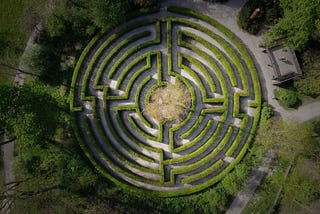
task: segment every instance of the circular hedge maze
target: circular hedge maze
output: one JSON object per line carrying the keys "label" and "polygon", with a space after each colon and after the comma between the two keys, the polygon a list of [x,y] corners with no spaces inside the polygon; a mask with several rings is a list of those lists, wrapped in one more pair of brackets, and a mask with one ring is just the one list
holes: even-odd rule
{"label": "circular hedge maze", "polygon": [[[84,50],[77,64],[73,78],[71,96],[71,107],[76,119],[76,132],[82,148],[97,169],[114,182],[126,189],[138,192],[150,192],[162,196],[175,196],[189,194],[202,190],[222,179],[245,154],[259,119],[261,96],[259,81],[253,61],[243,43],[229,30],[212,18],[193,10],[176,7],[169,7],[157,13],[138,17],[118,27],[107,34],[101,34],[95,37]],[[167,84],[174,84],[179,81],[190,99],[179,120],[170,120],[162,121],[148,115],[145,110],[155,90]],[[179,102],[174,97],[174,88],[169,102]],[[159,108],[166,110],[166,106]]]}

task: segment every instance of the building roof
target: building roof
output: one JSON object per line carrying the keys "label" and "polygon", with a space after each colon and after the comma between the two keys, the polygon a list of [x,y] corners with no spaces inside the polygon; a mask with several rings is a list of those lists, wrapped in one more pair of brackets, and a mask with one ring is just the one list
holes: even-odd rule
{"label": "building roof", "polygon": [[277,45],[274,46],[269,48],[266,48],[266,51],[270,59],[271,63],[271,65],[274,71],[273,80],[273,84],[278,85],[284,82],[294,78],[302,75],[301,69],[294,51],[289,47],[286,47],[282,46],[282,40],[280,40]]}

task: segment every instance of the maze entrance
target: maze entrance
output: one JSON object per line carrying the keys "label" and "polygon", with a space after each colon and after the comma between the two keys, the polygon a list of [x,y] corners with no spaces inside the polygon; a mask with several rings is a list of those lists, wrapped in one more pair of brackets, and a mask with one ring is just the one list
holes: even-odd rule
{"label": "maze entrance", "polygon": [[[106,35],[98,35],[90,42],[83,52],[77,64],[73,78],[71,95],[71,109],[75,114],[77,124],[76,131],[81,147],[98,170],[121,187],[137,191],[149,191],[162,196],[173,196],[189,194],[202,190],[217,182],[235,166],[245,154],[259,119],[261,96],[259,81],[253,61],[243,43],[229,30],[215,20],[196,11],[184,8],[170,7],[166,11],[137,18],[122,25]],[[173,82],[180,82],[186,89],[187,102],[180,105],[186,106],[181,119],[156,120],[144,112],[150,101],[152,94],[156,89]],[[173,88],[172,95],[176,92]]]}

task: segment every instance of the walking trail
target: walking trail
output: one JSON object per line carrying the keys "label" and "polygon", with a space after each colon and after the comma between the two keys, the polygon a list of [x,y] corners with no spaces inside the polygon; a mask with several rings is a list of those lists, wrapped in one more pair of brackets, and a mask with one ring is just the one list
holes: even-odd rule
{"label": "walking trail", "polygon": [[[1,146],[1,147],[3,154],[4,177],[4,184],[6,184],[11,183],[15,181],[15,178],[13,170],[14,148],[14,142],[6,144],[5,144]],[[27,51],[34,45],[35,41],[35,40],[39,35],[43,29],[43,24],[44,23],[40,22],[34,28],[29,38],[25,48],[23,54]],[[0,213],[2,214],[6,214],[10,213],[10,209],[12,205],[13,201],[10,199],[5,199],[1,202],[1,206]],[[18,71],[14,79],[14,81],[17,85],[21,86],[24,84],[25,74]],[[13,184],[9,185],[4,186],[4,192],[6,192],[6,195],[11,195],[14,193]],[[21,60],[18,68],[21,70],[25,70],[25,66],[23,64]],[[3,140],[7,140],[6,136],[5,135]]]}

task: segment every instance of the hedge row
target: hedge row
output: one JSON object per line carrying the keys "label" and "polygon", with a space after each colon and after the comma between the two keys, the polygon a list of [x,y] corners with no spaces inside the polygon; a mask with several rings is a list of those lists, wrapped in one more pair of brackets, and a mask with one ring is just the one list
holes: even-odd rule
{"label": "hedge row", "polygon": [[[125,151],[129,153],[130,155],[127,154],[120,150],[111,142],[110,143],[110,138],[107,137],[107,133],[102,129],[101,124],[99,124],[98,120],[93,121],[95,125],[94,127],[90,127],[92,132],[97,134],[96,138],[98,143],[99,142],[103,143],[103,145],[98,145],[94,144],[96,150],[100,150],[99,149],[104,147],[105,144],[107,150],[110,155],[108,155],[104,149],[102,149],[105,156],[112,156],[109,158],[113,159],[115,158],[119,160],[120,161],[115,161],[117,162],[124,165],[125,166],[127,165],[133,168],[135,168],[141,171],[156,174],[160,174],[159,169],[155,169],[149,168],[139,164],[137,161],[138,157],[124,149],[118,139],[117,137],[117,141]],[[129,156],[132,155],[137,158],[132,158]],[[97,140],[101,137],[101,141]],[[149,162],[154,162],[154,160],[153,160]],[[141,159],[145,161],[147,160]]]}
{"label": "hedge row", "polygon": [[185,125],[189,122],[192,116],[196,109],[196,97],[195,92],[192,85],[191,84],[186,78],[181,75],[177,73],[172,73],[172,75],[180,81],[187,86],[191,95],[191,106],[186,118],[180,123],[170,129],[170,131],[174,132],[175,131],[179,129]]}
{"label": "hedge row", "polygon": [[171,164],[182,163],[195,158],[200,155],[208,149],[214,142],[219,136],[221,134],[222,124],[223,123],[219,123],[213,135],[211,135],[209,139],[199,148],[192,152],[187,155],[179,157],[173,159],[169,159],[164,161],[165,164]]}
{"label": "hedge row", "polygon": [[[153,40],[148,41],[138,45],[125,52],[114,64],[108,74],[108,78],[111,79],[116,71],[117,71],[118,67],[128,58],[139,51],[147,47],[152,45],[159,44],[161,39],[160,32],[160,26],[159,22],[156,22],[156,38]],[[100,67],[101,73],[105,68],[105,64],[101,64],[103,65]],[[104,61],[109,62],[109,61],[104,60]],[[135,41],[134,39],[133,41]]]}
{"label": "hedge row", "polygon": [[[108,37],[108,39],[103,42],[96,51],[94,55],[90,61],[86,70],[83,82],[86,84],[82,86],[82,91],[84,95],[87,89],[86,83],[88,82],[88,78],[91,77],[93,69],[96,64],[103,53],[118,39],[122,36],[123,36],[127,33],[135,29],[143,26],[148,24],[157,23],[156,19],[151,19],[149,20],[144,20],[140,22],[136,23],[132,25],[128,25],[117,32],[114,33]],[[103,89],[96,85],[98,85],[102,74],[105,68],[109,61],[113,59],[116,55],[118,53],[123,49],[129,45],[131,43],[139,39],[146,37],[150,35],[150,31],[142,31],[128,38],[127,38],[121,42],[114,48],[110,52],[107,57],[105,57],[102,63],[99,67],[96,77],[94,81],[94,87],[97,91],[97,89]]]}
{"label": "hedge row", "polygon": [[[254,63],[246,47],[236,35],[217,21],[210,17],[188,8],[185,8],[172,6],[168,8],[168,11],[185,15],[200,19],[208,23],[219,30],[221,32],[235,45],[240,53],[242,58],[246,65],[251,76],[254,88],[255,98],[254,106],[259,108],[260,110],[261,100],[261,90],[257,73]],[[236,59],[239,57],[235,57]]]}
{"label": "hedge row", "polygon": [[[102,164],[102,166],[104,169],[103,162],[108,164],[108,166],[114,169],[124,175],[131,178],[141,182],[149,183],[155,185],[159,184],[160,183],[153,180],[147,180],[146,178],[136,175],[131,172],[131,173],[121,167],[117,165],[116,166],[113,160],[112,160],[108,157],[101,151],[100,147],[97,143],[97,141],[96,136],[92,136],[92,132],[89,131],[92,127],[89,126],[93,124],[91,124],[89,119],[85,119],[87,120],[83,123],[85,130],[86,134],[86,138],[90,141],[90,145],[92,145],[94,150],[97,155],[97,157],[93,155],[94,156],[90,155],[93,159],[99,158],[98,163]],[[85,143],[83,149],[88,152],[88,144]]]}
{"label": "hedge row", "polygon": [[[198,161],[191,164],[186,165],[176,168],[172,169],[171,172],[173,174],[182,174],[198,169],[204,165],[209,162],[214,158],[215,158],[220,151],[226,146],[232,134],[233,134],[234,128],[233,126],[229,126],[229,127],[226,133],[219,143],[217,145],[209,154]],[[197,157],[203,153],[204,151],[200,152],[202,153],[197,153]],[[195,178],[197,178],[196,174],[192,176]]]}
{"label": "hedge row", "polygon": [[[168,182],[164,182],[164,165],[177,163],[179,164],[194,158],[202,153],[214,143],[221,133],[222,123],[218,123],[217,128],[214,133],[204,145],[187,156],[167,160],[163,160],[163,153],[161,149],[150,148],[150,146],[138,141],[126,126],[135,127],[138,133],[146,138],[150,139],[150,135],[143,131],[132,117],[128,117],[129,123],[124,124],[123,118],[121,116],[121,110],[128,110],[136,111],[144,124],[151,127],[151,125],[143,116],[137,102],[139,104],[140,94],[143,87],[151,79],[151,75],[138,86],[135,96],[134,106],[120,106],[114,109],[115,116],[120,128],[128,137],[132,135],[132,141],[142,148],[147,148],[160,153],[159,170],[155,171],[161,175],[160,181],[148,181],[140,176],[133,177],[128,175],[131,169],[120,169],[116,169],[119,173],[132,178],[140,182],[147,183],[157,186],[169,186],[173,184],[173,179],[175,174],[182,174],[198,168],[209,161],[218,154],[225,145],[232,134],[234,127],[232,126],[229,127],[220,143],[211,152],[211,153],[195,163],[172,169],[170,176],[171,180]],[[203,189],[211,185],[219,180],[234,167],[235,164],[241,159],[245,152],[252,135],[249,135],[242,149],[233,162],[232,162],[220,173],[199,185],[184,189],[174,190],[169,192],[165,191],[161,192],[155,191],[141,191],[135,187],[130,187],[112,176],[104,168],[100,160],[96,160],[93,156],[85,151],[88,156],[100,171],[107,175],[107,177],[124,188],[136,192],[150,192],[162,196],[173,196],[189,194]],[[184,121],[170,130],[169,136],[171,145],[171,152],[178,152],[192,147],[195,142],[200,140],[208,131],[214,122],[210,119],[199,135],[187,144],[177,148],[173,148],[174,144],[173,139],[173,134],[184,125],[191,120],[192,113],[196,108],[196,96],[191,84],[182,75],[172,72],[172,46],[171,42],[172,24],[173,19],[167,21],[167,37],[168,59],[168,71],[169,75],[179,78],[191,90],[192,103],[190,111]],[[145,58],[135,59],[125,69],[124,73],[120,74],[116,88],[120,88],[122,80],[126,79],[127,74],[136,64],[140,63],[145,59],[147,64],[139,69],[130,79],[125,91],[127,99],[135,79],[139,77],[142,73],[151,67],[151,57],[155,56],[151,54],[146,54]],[[207,113],[223,113],[222,118],[223,122],[226,118],[226,113],[228,102],[225,98],[227,91],[222,84],[221,89],[224,97],[213,100],[207,99],[213,102],[221,102],[226,109],[221,108],[217,109],[204,109],[201,111],[200,118],[189,130],[182,134],[182,138],[188,136],[193,132],[200,120],[203,120],[203,115]],[[203,39],[187,32],[179,32],[181,38],[178,42],[197,53],[201,57],[209,62],[211,61],[210,67],[213,68],[213,60],[208,60],[210,56],[196,47],[189,44],[182,39],[183,36],[187,36],[208,47],[209,43]],[[191,183],[204,178],[210,175],[221,166],[225,166],[222,160],[218,160],[215,164],[199,173],[191,175],[182,179],[182,183]],[[95,81],[94,89],[103,90],[105,102],[103,104],[105,115],[108,125],[114,136],[117,136],[117,130],[111,122],[110,117],[106,111],[108,100],[115,99],[115,97],[107,96],[108,87],[98,85],[101,74],[100,72]],[[148,41],[151,43],[146,45],[147,42],[138,47],[132,48],[122,56],[112,69],[109,77],[113,76],[123,61],[137,52],[142,48],[146,47],[153,42],[160,42],[160,25],[157,21],[157,41]],[[256,73],[252,77],[254,86],[255,100],[248,105],[256,108],[255,116],[259,116],[260,100],[260,87],[258,83]],[[254,73],[255,69],[254,64],[243,44],[235,43],[239,51],[244,58],[245,64],[250,73]],[[208,70],[197,60],[190,57],[188,58],[180,54],[178,57],[179,66],[183,67],[182,62],[183,59],[188,61],[197,67],[208,80]],[[227,150],[226,155],[232,155],[238,147],[242,137],[240,134],[246,127],[248,117],[244,117],[240,126],[240,130],[235,139],[239,141],[234,143]],[[236,80],[230,72],[231,65],[220,51],[216,49],[213,51],[218,57],[226,69],[232,84],[235,84]],[[239,96],[244,95],[248,88],[241,75],[246,75],[244,66],[244,72],[240,72],[240,75],[244,91],[239,93],[235,93],[234,99],[235,107],[239,105]],[[169,8],[169,10],[176,10],[181,13],[193,16],[204,20],[206,16],[187,9],[175,9]],[[158,84],[161,84],[161,68],[162,66],[161,55],[158,51],[156,55],[157,59],[158,75]],[[84,81],[88,81],[90,77],[93,67],[100,57],[95,55],[96,59],[89,62],[90,71],[85,74]],[[124,158],[123,164],[129,167],[133,167],[144,172],[145,167],[132,163],[126,163],[127,159],[119,154],[120,158]],[[75,106],[75,89],[72,89],[71,108],[79,111],[83,108]],[[92,100],[93,98],[85,95],[87,87],[85,83],[82,88],[81,98],[84,100]],[[233,35],[227,29],[223,29],[222,31],[231,41],[238,39]],[[130,37],[128,40],[118,45],[119,49],[125,47],[134,40],[130,41]],[[213,91],[217,90],[214,81],[210,78],[209,88]],[[90,50],[98,40],[96,40],[92,45],[87,47],[89,49],[83,55],[82,61],[90,52]],[[143,159],[144,154],[139,153],[142,151],[133,151],[133,155]],[[76,87],[76,82],[78,79],[78,73],[73,78],[73,87]],[[143,31],[140,35],[135,35],[137,39],[147,36],[147,31],[144,35]],[[237,59],[243,67],[241,60],[237,56],[234,49],[231,48],[235,55],[236,61]],[[77,72],[80,70],[83,62],[77,64]],[[203,98],[206,95],[205,90],[202,84],[202,88]],[[258,119],[256,117],[252,125],[255,127]],[[127,148],[123,149],[128,150],[135,150],[126,144]],[[110,55],[116,55],[119,50],[115,50]],[[207,17],[211,23],[216,20]],[[237,110],[232,113],[239,117]],[[189,75],[195,75],[195,71],[191,71]],[[155,161],[149,157],[144,157],[150,161]],[[91,104],[95,107],[95,101]],[[202,80],[194,78],[199,82]],[[237,68],[237,62],[234,62]],[[148,172],[154,172],[147,169]],[[209,50],[213,50],[210,46]],[[98,132],[103,130],[95,130]],[[117,152],[111,148],[110,150]],[[229,54],[228,50],[225,51]]]}
{"label": "hedge row", "polygon": [[[208,132],[210,129],[213,123],[213,120],[209,120],[204,128],[200,133],[200,134],[196,136],[196,137],[186,144],[179,147],[175,149],[174,148],[174,152],[180,152],[188,149],[199,143],[204,136],[208,134]],[[190,129],[189,131],[184,134],[186,134],[190,135],[192,133]],[[196,127],[195,125],[191,128],[195,128]]]}
{"label": "hedge row", "polygon": [[210,102],[214,101],[214,98],[207,98],[207,93],[204,85],[205,85],[202,80],[201,80],[197,74],[197,72],[185,65],[181,63],[182,59],[182,55],[180,52],[178,55],[178,67],[183,70],[187,72],[195,81],[201,93],[201,99],[203,103]]}
{"label": "hedge row", "polygon": [[[82,82],[83,84],[81,88],[81,100],[92,100],[92,96],[86,96],[87,86],[88,79],[91,77],[93,69],[101,55],[109,46],[119,38],[128,32],[144,25],[149,24],[156,23],[156,39],[142,44],[137,48],[141,48],[144,46],[148,46],[154,43],[160,43],[160,27],[159,22],[155,19],[149,19],[130,25],[128,25],[117,32],[113,34],[105,41],[101,45],[97,50],[92,58],[89,63],[88,66],[84,72],[84,77]],[[143,38],[151,34],[149,31],[144,31],[126,39],[118,44],[117,48],[114,48],[103,61],[99,68],[98,72],[94,81],[94,90],[102,90],[105,86],[98,86],[99,81],[101,77],[103,70],[107,64],[108,60],[112,60],[113,57],[122,49],[131,43],[135,41],[140,38]],[[96,42],[100,39],[101,35],[100,34],[91,41],[82,54],[76,66],[73,77],[74,85],[78,77],[78,74],[82,67],[85,58],[93,47]],[[131,50],[133,52],[139,50]]]}
{"label": "hedge row", "polygon": [[191,183],[204,178],[209,175],[216,172],[216,170],[218,170],[223,164],[223,162],[220,158],[219,160],[206,169],[196,174],[191,175],[187,177],[183,178],[181,182],[185,184]]}
{"label": "hedge row", "polygon": [[157,136],[150,135],[152,134],[145,132],[147,131],[142,129],[138,123],[138,122],[134,121],[136,120],[131,117],[129,115],[127,119],[129,123],[132,126],[133,130],[134,130],[142,136],[147,139],[155,141],[159,141],[159,139],[160,133],[157,138]]}
{"label": "hedge row", "polygon": [[204,118],[204,116],[199,116],[198,118],[192,127],[187,131],[180,136],[181,139],[185,139],[196,130],[199,125],[203,122]]}
{"label": "hedge row", "polygon": [[[145,154],[144,154],[136,148],[134,148],[125,143],[123,139],[120,137],[119,133],[111,122],[109,118],[111,116],[108,114],[108,110],[106,110],[105,113],[105,118],[101,118],[102,120],[106,120],[108,126],[113,136],[120,145],[126,150],[130,153],[137,157],[150,162],[154,161],[153,159]],[[113,113],[115,114],[115,118],[116,118],[122,132],[125,132],[126,130],[124,124],[122,124],[122,121],[119,114],[119,109],[115,109]],[[154,149],[153,147],[149,147],[146,145],[141,143],[137,146],[139,146],[148,150],[153,151]]]}
{"label": "hedge row", "polygon": [[[208,71],[202,63],[198,60],[194,58],[187,54],[183,53],[179,52],[181,53],[178,53],[178,66],[181,67],[183,59],[187,60],[190,63],[196,66],[199,70],[205,77],[211,91],[212,93],[216,92],[216,85],[212,77]],[[205,83],[204,85],[206,85]],[[204,95],[206,95],[205,93]]]}
{"label": "hedge row", "polygon": [[[211,43],[204,39],[200,36],[192,33],[190,32],[180,30],[178,33],[179,37],[179,38],[182,42],[183,40],[182,38],[186,37],[196,41],[202,45],[214,54],[217,58],[222,64],[230,80],[232,86],[236,86],[237,85],[237,81],[234,73],[230,63],[226,57],[224,55],[220,49],[215,46]],[[218,43],[224,47],[226,45],[223,45],[223,41],[222,38],[220,42]],[[191,24],[199,27],[199,26],[193,23]],[[202,30],[205,29],[207,28],[203,28]]]}
{"label": "hedge row", "polygon": [[[195,53],[197,54],[206,61],[215,73],[218,79],[221,80],[220,83],[224,83],[225,84],[221,84],[222,95],[225,96],[228,92],[227,87],[225,83],[224,78],[222,74],[222,72],[215,62],[213,60],[209,54],[208,56],[208,54],[197,47],[191,44],[180,41],[180,46],[187,48],[191,50]],[[186,69],[191,70],[191,69],[181,63],[182,60],[178,60],[180,61],[178,62],[183,69]],[[227,99],[224,99],[225,103],[226,107],[227,105]],[[197,78],[199,78],[195,75],[192,77]]]}
{"label": "hedge row", "polygon": [[[240,61],[240,60],[235,51],[229,43],[223,38],[207,28],[206,28],[201,25],[182,18],[175,18],[175,22],[191,27],[200,31],[206,34],[218,42],[230,57],[235,64],[239,72],[241,78],[241,82],[246,80],[245,75],[244,77],[245,73],[243,66]],[[202,40],[204,46],[215,54],[217,54],[217,57],[223,57],[222,53],[216,51],[216,50],[220,50],[214,46],[203,39],[200,36],[196,35],[192,38],[197,40],[195,41],[201,42]],[[230,70],[226,70],[227,73],[231,82],[232,86],[236,86],[236,80],[232,70],[228,69]],[[242,82],[244,88],[246,88],[247,84],[246,82]],[[188,35],[185,36],[191,36],[194,34],[186,32]]]}
{"label": "hedge row", "polygon": [[248,117],[248,115],[245,115],[242,120],[241,124],[239,128],[238,133],[235,138],[232,144],[228,149],[225,154],[227,156],[232,156],[232,155],[238,146],[239,146],[240,142],[243,138],[244,133],[245,129],[249,128],[251,127],[247,127]]}

